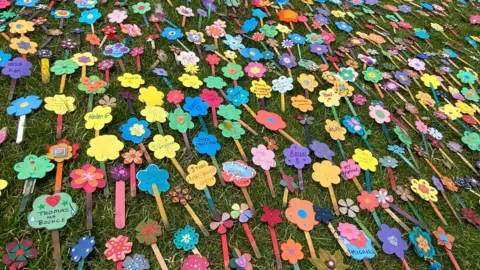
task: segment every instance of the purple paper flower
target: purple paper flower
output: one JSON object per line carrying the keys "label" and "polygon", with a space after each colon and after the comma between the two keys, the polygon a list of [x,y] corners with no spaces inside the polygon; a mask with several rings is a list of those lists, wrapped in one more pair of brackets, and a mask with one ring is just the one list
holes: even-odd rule
{"label": "purple paper flower", "polygon": [[438,178],[434,176],[432,176],[432,181],[436,188],[439,192],[443,192],[445,191],[444,187],[439,178]]}
{"label": "purple paper flower", "polygon": [[370,5],[374,5],[378,3],[378,0],[366,0],[365,3],[365,4]]}
{"label": "purple paper flower", "polygon": [[314,44],[310,44],[310,51],[315,54],[320,55],[322,55],[328,52],[328,47],[326,45],[318,43],[312,43]]}
{"label": "purple paper flower", "polygon": [[406,71],[396,71],[394,74],[395,78],[397,79],[400,84],[410,86],[411,82],[411,80]]}
{"label": "purple paper flower", "polygon": [[412,11],[412,9],[409,5],[403,4],[401,5],[399,5],[398,8],[399,11],[406,14]]}
{"label": "purple paper flower", "polygon": [[391,81],[387,81],[387,82],[383,84],[383,89],[387,91],[394,92],[396,92],[398,90],[399,86],[395,82]]}
{"label": "purple paper flower", "polygon": [[309,147],[314,153],[314,154],[317,158],[330,160],[331,161],[333,156],[335,156],[335,152],[331,150],[327,144],[320,142],[316,140],[313,140]]}
{"label": "purple paper flower", "polygon": [[116,164],[118,165],[113,166],[110,171],[111,177],[117,181],[127,181],[129,178],[129,169],[123,164]]}
{"label": "purple paper flower", "polygon": [[25,76],[29,76],[31,75],[31,71],[32,63],[28,61],[27,61],[20,57],[17,57],[4,63],[2,71],[2,74],[7,75],[8,75],[13,79],[17,79]]}
{"label": "purple paper flower", "polygon": [[168,74],[166,70],[162,68],[155,68],[153,71],[153,73],[157,75],[158,76],[167,76]]}
{"label": "purple paper flower", "polygon": [[206,17],[208,13],[204,10],[199,8],[198,10],[197,8],[197,14],[201,17]]}
{"label": "purple paper flower", "polygon": [[329,10],[325,8],[326,9],[320,8],[315,9],[317,10],[318,14],[322,15],[326,17],[330,16],[330,12]]}
{"label": "purple paper flower", "polygon": [[290,56],[289,54],[285,53],[283,53],[279,58],[279,63],[287,68],[292,68],[296,66],[297,65],[295,56]]}
{"label": "purple paper flower", "polygon": [[329,23],[328,19],[323,15],[321,14],[317,14],[314,16],[314,20],[317,22],[321,23],[323,25],[328,25]]}
{"label": "purple paper flower", "polygon": [[312,160],[309,156],[309,152],[310,152],[308,148],[296,145],[297,144],[293,144],[288,148],[284,149],[283,153],[285,157],[285,163],[288,165],[293,166],[298,169],[302,169],[305,165],[310,164]]}
{"label": "purple paper flower", "polygon": [[215,4],[214,5],[214,0],[203,0],[202,3],[207,10],[210,9],[211,13],[215,13],[216,12],[216,8],[217,8]]}
{"label": "purple paper flower", "polygon": [[404,251],[408,249],[408,245],[406,241],[402,238],[402,234],[398,229],[394,228],[390,228],[388,225],[382,224],[380,231],[377,232],[377,236],[382,243],[382,248],[385,253],[389,255],[394,254],[399,258],[402,259],[404,258]]}

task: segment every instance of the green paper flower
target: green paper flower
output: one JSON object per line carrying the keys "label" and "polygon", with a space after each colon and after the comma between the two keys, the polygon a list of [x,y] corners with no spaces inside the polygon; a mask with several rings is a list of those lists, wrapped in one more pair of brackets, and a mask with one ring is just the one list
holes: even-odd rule
{"label": "green paper flower", "polygon": [[398,126],[395,126],[394,131],[398,137],[400,141],[409,147],[412,143],[411,137],[402,129]]}
{"label": "green paper flower", "polygon": [[223,117],[227,120],[239,120],[242,112],[241,110],[236,108],[234,105],[230,104],[226,105],[220,105],[217,114]]}
{"label": "green paper flower", "polygon": [[270,25],[266,24],[260,28],[260,32],[264,34],[267,38],[271,38],[275,37],[278,33],[275,26],[274,25]]}
{"label": "green paper flower", "polygon": [[457,78],[461,80],[461,82],[467,84],[471,84],[475,83],[476,77],[474,74],[468,71],[463,70],[459,70],[459,71],[456,75]]}
{"label": "green paper flower", "polygon": [[466,131],[465,130],[464,135],[461,139],[463,143],[465,143],[471,150],[476,151],[480,151],[480,135],[474,132]]}
{"label": "green paper flower", "polygon": [[242,135],[246,134],[245,133],[245,130],[241,127],[240,123],[228,120],[224,120],[219,126],[220,130],[222,130],[222,134],[224,137],[236,139],[240,139]]}
{"label": "green paper flower", "polygon": [[355,79],[358,74],[359,73],[356,73],[354,69],[350,68],[341,68],[339,73],[338,74],[343,80],[348,81],[355,81]]}
{"label": "green paper flower", "polygon": [[461,91],[462,94],[465,98],[466,99],[470,101],[477,102],[480,100],[478,93],[473,89],[469,88],[467,88],[463,87]]}
{"label": "green paper flower", "polygon": [[226,0],[225,2],[227,6],[232,7],[238,7],[240,4],[238,0]]}
{"label": "green paper flower", "polygon": [[379,70],[372,67],[368,67],[366,70],[362,71],[365,80],[373,83],[377,83],[383,79],[383,78],[380,71]]}
{"label": "green paper flower", "polygon": [[55,166],[46,156],[42,156],[38,157],[35,155],[27,155],[23,161],[18,163],[14,166],[14,170],[18,173],[17,178],[21,180],[25,180],[31,178],[40,179],[45,177],[46,173],[52,171]]}
{"label": "green paper flower", "polygon": [[[224,76],[232,80],[238,80],[239,78],[244,76],[244,73],[241,65],[232,63],[228,63],[226,66],[221,69],[223,73]],[[206,80],[213,76],[211,76],[204,80],[207,84],[207,88],[209,84]],[[218,77],[212,77],[215,78],[220,78]],[[222,82],[223,84],[223,79]]]}
{"label": "green paper flower", "polygon": [[207,88],[221,89],[227,85],[223,80],[221,77],[213,76],[209,76],[203,80],[206,84]]}
{"label": "green paper flower", "polygon": [[396,23],[399,22],[398,18],[396,18],[396,16],[389,14],[388,14],[384,16],[386,17],[384,18],[388,18],[387,19]]}
{"label": "green paper flower", "polygon": [[323,43],[323,39],[322,39],[321,35],[314,33],[309,33],[311,34],[307,34],[306,37],[307,38],[306,41],[311,44],[316,43]]}
{"label": "green paper flower", "polygon": [[365,14],[371,14],[369,15],[374,14],[376,13],[372,10],[364,6],[363,5],[362,9]]}
{"label": "green paper flower", "polygon": [[150,3],[138,2],[138,3],[132,6],[134,13],[140,14],[142,15],[151,10],[151,6]]}
{"label": "green paper flower", "polygon": [[53,66],[50,69],[50,71],[56,74],[56,75],[73,74],[78,67],[79,67],[77,63],[70,59],[66,59],[68,60],[59,60],[55,61]]}
{"label": "green paper flower", "polygon": [[184,111],[180,108],[176,108],[173,113],[169,113],[168,116],[169,122],[169,126],[171,129],[179,131],[181,133],[185,133],[188,129],[192,129],[194,128],[194,124],[193,124],[191,115],[187,112]]}

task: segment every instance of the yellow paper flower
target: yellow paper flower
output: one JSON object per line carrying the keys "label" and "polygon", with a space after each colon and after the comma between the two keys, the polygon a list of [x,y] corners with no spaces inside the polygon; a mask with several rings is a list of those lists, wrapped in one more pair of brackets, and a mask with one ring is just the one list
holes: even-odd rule
{"label": "yellow paper flower", "polygon": [[430,87],[431,84],[434,89],[437,89],[438,86],[440,86],[440,82],[436,76],[434,75],[432,75],[425,73],[421,76],[422,83],[423,82],[426,87]]}
{"label": "yellow paper flower", "polygon": [[181,82],[182,82],[183,86],[188,87],[194,88],[195,89],[199,89],[203,84],[203,82],[195,75],[186,74],[182,74],[182,76],[177,79]]}
{"label": "yellow paper flower", "polygon": [[89,145],[90,146],[87,150],[87,155],[95,158],[99,162],[103,162],[109,160],[114,160],[118,158],[120,154],[118,153],[123,149],[124,145],[115,135],[101,135],[90,140]]}
{"label": "yellow paper flower", "polygon": [[458,100],[455,104],[456,107],[460,110],[462,114],[467,114],[473,116],[475,112],[475,108],[474,108],[468,104],[462,101]]}
{"label": "yellow paper flower", "polygon": [[426,180],[422,179],[419,180],[415,179],[411,179],[410,184],[411,182],[411,189],[416,193],[423,199],[427,201],[431,201],[430,200],[434,202],[438,201],[438,200],[437,196],[438,192],[434,187],[430,186],[430,185]]}
{"label": "yellow paper flower", "polygon": [[[197,45],[199,45],[205,42],[205,40],[203,32],[199,32],[195,30],[191,30],[185,33],[188,41],[193,43]],[[197,39],[191,39],[191,37],[196,37]],[[200,39],[198,39],[198,37],[202,38]]]}
{"label": "yellow paper flower", "polygon": [[140,94],[138,97],[139,101],[143,102],[147,106],[162,106],[164,102],[164,93],[160,91],[158,91],[156,87],[152,86],[148,86],[147,88],[144,87],[140,88]]}
{"label": "yellow paper flower", "polygon": [[272,89],[270,85],[269,85],[262,79],[258,80],[254,80],[252,81],[252,85],[250,89],[250,91],[256,95],[258,99],[259,98],[270,98]]}
{"label": "yellow paper flower", "polygon": [[415,97],[420,103],[426,106],[433,107],[431,108],[435,107],[435,102],[431,95],[422,91],[418,91],[417,95]]}
{"label": "yellow paper flower", "polygon": [[444,30],[444,28],[440,25],[437,23],[431,23],[431,27],[435,30],[441,32],[445,31]]}
{"label": "yellow paper flower", "polygon": [[339,18],[344,18],[346,14],[345,12],[338,10],[333,10],[335,11],[331,11],[331,13],[334,17]]}
{"label": "yellow paper flower", "polygon": [[111,112],[111,107],[96,106],[92,111],[86,114],[85,113],[84,120],[86,121],[85,126],[86,129],[102,130],[105,125],[106,124],[111,122],[113,118]]}
{"label": "yellow paper flower", "polygon": [[159,122],[161,123],[165,123],[167,118],[168,114],[163,107],[157,106],[147,106],[141,111],[141,115],[144,116],[149,123]]}
{"label": "yellow paper flower", "polygon": [[376,166],[378,165],[378,161],[372,154],[369,150],[367,150],[357,149],[359,148],[355,149],[355,153],[352,157],[360,166],[362,170],[368,170],[374,172],[376,171]]}
{"label": "yellow paper flower", "polygon": [[63,115],[67,113],[67,112],[71,112],[75,110],[76,108],[75,103],[74,105],[75,99],[74,97],[68,97],[62,94],[63,95],[55,95],[52,97],[47,97],[44,99],[45,103],[45,108],[46,110],[55,112],[55,114],[59,115]]}
{"label": "yellow paper flower", "polygon": [[224,52],[224,56],[229,59],[232,60],[236,59],[238,57],[236,53],[236,52],[229,50],[228,50]]}
{"label": "yellow paper flower", "polygon": [[339,81],[335,82],[332,88],[332,89],[342,97],[349,97],[353,95],[354,87],[349,85],[347,81]]}
{"label": "yellow paper flower", "polygon": [[187,169],[188,173],[186,179],[189,184],[194,184],[196,189],[201,190],[205,189],[205,187],[210,186],[214,186],[216,182],[216,176],[217,171],[215,167],[210,165],[204,160],[200,160],[197,164],[193,164],[189,165]]}
{"label": "yellow paper flower", "polygon": [[325,71],[324,73],[323,71],[322,77],[324,80],[331,84],[334,84],[338,82],[339,80],[339,78],[333,73],[329,71]]}
{"label": "yellow paper flower", "polygon": [[148,148],[152,151],[154,152],[154,156],[158,159],[162,159],[166,157],[169,158],[174,158],[176,154],[176,150],[177,152],[180,148],[179,144],[175,142],[173,137],[169,135],[164,136],[160,135],[155,135],[153,138],[153,142],[148,143]]}
{"label": "yellow paper flower", "polygon": [[325,129],[330,135],[333,140],[337,140],[344,141],[345,139],[346,129],[340,125],[337,121],[326,119]]}
{"label": "yellow paper flower", "polygon": [[194,64],[186,64],[184,67],[185,72],[187,72],[191,74],[197,74],[199,71],[199,66]]}
{"label": "yellow paper flower", "polygon": [[0,179],[0,195],[0,197],[2,193],[1,192],[3,190],[8,186],[8,182],[6,180]]}
{"label": "yellow paper flower", "polygon": [[23,54],[32,54],[36,53],[38,44],[32,41],[27,37],[23,36],[19,38],[11,38],[10,41],[10,48],[17,51],[18,53]]}
{"label": "yellow paper flower", "polygon": [[439,107],[439,110],[444,113],[448,116],[450,120],[454,120],[461,117],[462,116],[460,110],[458,108],[451,104],[446,104],[443,106]]}
{"label": "yellow paper flower", "polygon": [[314,76],[313,75],[301,74],[297,79],[303,89],[307,89],[310,92],[314,92],[315,88],[319,85]]}
{"label": "yellow paper flower", "polygon": [[140,87],[140,85],[144,84],[145,82],[142,77],[142,76],[138,74],[124,73],[124,74],[118,77],[118,79],[121,83],[121,86],[126,87],[128,87],[136,89]]}
{"label": "yellow paper flower", "polygon": [[34,31],[34,26],[33,22],[28,21],[24,20],[19,20],[9,23],[10,31],[10,33],[17,34],[26,34],[26,33]]}
{"label": "yellow paper flower", "polygon": [[330,89],[320,91],[319,94],[318,101],[322,103],[327,107],[338,106],[340,105],[340,102],[341,96],[331,88],[328,88]]}
{"label": "yellow paper flower", "polygon": [[277,30],[282,33],[285,34],[289,34],[291,31],[291,29],[287,26],[281,24],[277,24],[276,29]]}
{"label": "yellow paper flower", "polygon": [[332,184],[336,184],[340,183],[340,175],[341,169],[337,166],[333,165],[332,161],[325,160],[320,163],[316,162],[313,164],[313,168],[312,179],[317,182],[319,182],[321,186],[326,188],[332,185]]}
{"label": "yellow paper flower", "polygon": [[81,67],[84,66],[93,66],[98,59],[95,57],[89,52],[85,52],[85,53],[75,53],[71,59]]}
{"label": "yellow paper flower", "polygon": [[312,102],[311,100],[306,98],[302,95],[296,95],[298,96],[291,97],[292,106],[295,108],[296,108],[302,112],[306,112],[314,110],[313,109]]}

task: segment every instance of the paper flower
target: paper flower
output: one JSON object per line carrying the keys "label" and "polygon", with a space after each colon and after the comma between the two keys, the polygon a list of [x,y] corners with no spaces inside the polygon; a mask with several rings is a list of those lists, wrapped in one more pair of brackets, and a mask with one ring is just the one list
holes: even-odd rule
{"label": "paper flower", "polygon": [[203,84],[203,83],[196,75],[182,74],[182,76],[177,79],[181,82],[183,83],[181,84],[185,87],[190,87],[195,89],[199,89]]}
{"label": "paper flower", "polygon": [[97,188],[104,188],[106,185],[105,176],[105,172],[101,169],[95,167],[89,164],[85,164],[79,169],[75,169],[71,171],[70,176],[72,178],[71,185],[73,188],[78,189],[83,188],[85,192],[89,193],[93,193]]}
{"label": "paper flower", "polygon": [[426,180],[422,179],[418,180],[416,179],[412,179],[410,180],[411,186],[409,187],[423,199],[427,201],[431,201],[435,202],[438,200],[437,196],[438,192],[434,187],[430,186],[430,185]]}
{"label": "paper flower", "polygon": [[165,123],[167,119],[168,115],[168,114],[163,107],[157,106],[148,106],[148,105],[141,111],[141,115],[144,116],[147,121],[147,122],[152,123],[157,122],[161,123]]}
{"label": "paper flower", "polygon": [[76,62],[70,59],[66,59],[68,60],[57,60],[53,63],[55,64],[49,70],[57,75],[72,74],[73,74],[79,66]]}
{"label": "paper flower", "polygon": [[297,264],[300,259],[301,261],[304,257],[304,255],[301,249],[302,249],[302,244],[298,243],[291,239],[288,239],[286,243],[282,243],[280,247],[282,251],[281,256],[283,260],[288,261],[292,264]]}
{"label": "paper flower", "polygon": [[265,205],[264,205],[262,209],[263,212],[261,216],[261,221],[267,223],[269,227],[273,227],[277,224],[282,223],[281,212],[279,209],[271,209],[269,206]]}
{"label": "paper flower", "polygon": [[80,84],[77,86],[79,90],[84,92],[88,94],[101,94],[105,92],[106,90],[107,83],[99,78],[98,76],[92,76],[88,77],[84,77],[80,79]]}
{"label": "paper flower", "polygon": [[174,243],[176,248],[178,249],[182,249],[187,252],[195,248],[199,241],[199,235],[200,234],[196,233],[195,228],[192,227],[187,225],[183,228],[178,229],[174,234]]}
{"label": "paper flower", "polygon": [[223,170],[221,175],[225,182],[229,183],[233,182],[237,186],[241,188],[248,187],[251,183],[252,179],[256,176],[256,172],[253,168],[249,166],[242,160],[237,160],[235,161],[227,161],[222,164],[222,170]]}
{"label": "paper flower", "polygon": [[21,180],[25,180],[30,178],[39,179],[45,177],[46,173],[52,171],[56,166],[52,163],[51,163],[47,156],[42,156],[38,157],[35,155],[27,155],[23,161],[15,164],[14,169],[18,173],[17,178]]}
{"label": "paper flower", "polygon": [[234,210],[230,212],[231,217],[234,219],[240,219],[238,220],[242,223],[246,223],[252,217],[252,213],[250,209],[249,208],[248,204],[242,203],[241,205],[237,204],[235,204],[232,206],[232,210]]}
{"label": "paper flower", "polygon": [[385,156],[381,158],[380,157],[379,161],[382,165],[383,167],[390,168],[396,168],[398,165],[398,161],[394,158],[389,156]]}
{"label": "paper flower", "polygon": [[281,93],[285,93],[292,90],[293,88],[293,79],[289,77],[284,76],[280,76],[278,79],[274,79],[272,82],[272,89],[277,92]]}
{"label": "paper flower", "polygon": [[78,241],[70,250],[69,255],[71,260],[75,262],[78,262],[87,258],[90,253],[94,250],[95,240],[93,236],[90,236],[86,235],[81,238]]}
{"label": "paper flower", "polygon": [[400,231],[396,228],[390,228],[387,224],[382,224],[377,234],[378,239],[382,242],[382,249],[385,253],[389,255],[394,254],[400,259],[404,259],[404,253],[408,248],[408,243],[403,239]]}
{"label": "paper flower", "polygon": [[115,262],[124,260],[126,255],[127,254],[131,252],[133,244],[132,242],[128,242],[128,237],[120,235],[120,236],[116,237],[112,237],[105,245],[107,249],[104,252],[105,257],[106,255],[107,260],[111,260]]}
{"label": "paper flower", "polygon": [[382,208],[388,208],[391,202],[392,204],[393,200],[393,196],[388,194],[388,190],[382,188],[376,192],[375,196],[377,200]]}
{"label": "paper flower", "polygon": [[210,265],[207,259],[207,258],[197,254],[192,254],[187,256],[187,258],[183,260],[182,267],[182,269],[188,270],[186,269],[204,270],[208,270]]}
{"label": "paper flower", "polygon": [[314,154],[317,158],[330,160],[330,162],[335,155],[334,151],[331,150],[327,144],[319,142],[320,141],[314,140],[313,140],[309,147],[314,153]]}
{"label": "paper flower", "polygon": [[167,101],[174,104],[178,104],[182,102],[184,99],[185,98],[183,94],[180,90],[173,90],[169,92],[168,91],[167,97]]}
{"label": "paper flower", "polygon": [[20,116],[25,115],[32,113],[32,111],[40,107],[42,103],[42,101],[39,96],[31,95],[30,96],[22,97],[18,98],[10,103],[10,104],[7,108],[7,113],[10,115]]}
{"label": "paper flower", "polygon": [[336,250],[333,255],[323,249],[320,248],[319,253],[319,257],[315,259],[316,258],[308,258],[311,263],[318,269],[316,270],[327,270],[331,269],[340,270],[346,270],[348,267],[348,265],[344,264],[343,260],[344,260],[342,253],[340,250]]}
{"label": "paper flower", "polygon": [[315,213],[313,210],[313,205],[310,201],[298,199],[299,198],[294,198],[289,201],[289,207],[285,211],[285,215],[288,220],[292,223],[297,225],[301,230],[308,231],[312,230],[314,226],[318,224],[318,221],[315,220]]}
{"label": "paper flower", "polygon": [[253,62],[249,62],[249,63],[244,69],[247,74],[250,78],[262,78],[264,74],[266,71],[265,67],[260,63]]}
{"label": "paper flower", "polygon": [[32,41],[27,37],[26,36],[22,36],[19,38],[11,38],[9,47],[12,49],[17,51],[18,53],[26,55],[27,54],[32,54],[36,53],[38,44]]}
{"label": "paper flower", "polygon": [[469,131],[464,131],[464,134],[461,139],[463,143],[467,145],[471,150],[476,151],[480,151],[480,135],[477,133]]}
{"label": "paper flower", "polygon": [[372,67],[368,67],[366,70],[362,71],[365,80],[373,83],[377,83],[383,79],[383,78],[380,71],[379,70]]}
{"label": "paper flower", "polygon": [[219,89],[221,89],[227,85],[221,77],[215,76],[209,76],[203,80],[208,88]]}
{"label": "paper flower", "polygon": [[179,203],[183,205],[187,205],[188,203],[188,201],[192,200],[192,196],[190,195],[189,194],[189,189],[187,188],[183,188],[183,190],[180,186],[176,186],[173,188],[174,189],[169,191],[169,194],[173,203]]}
{"label": "paper flower", "polygon": [[191,119],[191,115],[187,112],[184,112],[181,108],[176,108],[173,113],[169,113],[168,117],[169,121],[169,126],[171,129],[179,131],[180,133],[184,133],[188,130],[186,129],[191,129],[195,126],[194,125]]}
{"label": "paper flower", "polygon": [[3,263],[10,266],[10,269],[19,269],[24,268],[27,264],[29,259],[33,259],[37,257],[37,249],[33,245],[33,241],[25,239],[21,241],[16,241],[8,243],[5,248],[7,252],[2,258]]}
{"label": "paper flower", "polygon": [[125,73],[124,74],[118,77],[117,79],[121,82],[121,86],[126,87],[137,89],[142,85],[145,83],[141,75],[137,74]]}
{"label": "paper flower", "polygon": [[281,117],[281,116],[275,113],[266,111],[264,110],[259,110],[255,118],[258,123],[263,125],[268,129],[273,131],[277,131],[286,127],[286,124]]}
{"label": "paper flower", "polygon": [[120,128],[121,133],[122,131],[122,137],[124,140],[131,141],[137,144],[141,143],[152,134],[148,128],[148,122],[143,120],[138,120],[137,118],[133,117],[128,120],[126,124],[123,124]]}
{"label": "paper flower", "polygon": [[119,156],[119,152],[123,149],[124,145],[115,135],[101,135],[90,140],[89,143],[90,147],[87,150],[87,156],[94,157],[97,161],[102,162],[109,160],[116,160]]}
{"label": "paper flower", "polygon": [[342,215],[346,215],[351,218],[355,218],[357,214],[360,210],[359,208],[352,199],[347,198],[346,200],[342,199],[338,200],[339,210]]}
{"label": "paper flower", "polygon": [[202,190],[208,187],[214,186],[216,182],[216,178],[215,176],[217,172],[216,167],[209,165],[205,160],[200,160],[197,164],[193,164],[189,165],[187,169],[188,173],[186,180],[189,184],[195,185],[195,189]]}
{"label": "paper flower", "polygon": [[133,11],[138,14],[142,14],[142,15],[151,10],[151,8],[150,3],[146,2],[139,2],[132,6]]}
{"label": "paper flower", "polygon": [[31,71],[32,63],[28,61],[23,60],[23,58],[19,57],[15,58],[5,62],[3,65],[2,74],[10,76],[10,78],[14,79],[18,79],[22,77],[26,77],[31,75]]}
{"label": "paper flower", "polygon": [[127,168],[123,163],[121,163],[111,167],[110,172],[111,177],[116,181],[127,181],[130,177],[130,172]]}
{"label": "paper flower", "polygon": [[388,123],[391,121],[390,118],[390,112],[386,110],[381,106],[380,105],[377,105],[373,106],[369,106],[369,116],[375,120],[378,124]]}
{"label": "paper flower", "polygon": [[62,139],[55,145],[48,145],[46,146],[47,152],[47,158],[56,162],[62,162],[69,159],[78,157],[78,153],[77,152],[80,146],[76,144],[71,145],[67,140],[63,139]]}
{"label": "paper flower", "polygon": [[310,164],[312,160],[309,156],[309,152],[310,152],[308,148],[296,145],[297,144],[292,144],[291,146],[285,149],[284,148],[283,154],[285,157],[285,163],[288,165],[293,166],[298,169],[302,169],[305,165]]}
{"label": "paper flower", "polygon": [[325,126],[325,130],[329,133],[331,138],[334,140],[341,140],[341,141],[345,140],[346,129],[340,126],[340,124],[336,121],[327,119],[326,122]]}
{"label": "paper flower", "polygon": [[212,221],[210,224],[210,229],[215,230],[220,234],[226,234],[227,230],[233,227],[234,224],[233,221],[228,213],[224,213],[216,212],[217,213],[213,214]]}
{"label": "paper flower", "polygon": [[96,8],[94,9],[86,10],[81,13],[80,15],[79,22],[89,24],[93,24],[102,16],[100,12]]}
{"label": "paper flower", "polygon": [[108,56],[115,58],[120,58],[124,56],[126,54],[130,52],[130,49],[123,43],[117,42],[117,43],[110,45],[105,46],[105,47],[103,51],[103,55]]}
{"label": "paper flower", "polygon": [[168,180],[169,175],[167,171],[158,168],[158,166],[154,164],[150,164],[145,170],[142,170],[137,173],[137,178],[139,181],[138,188],[143,191],[148,191],[153,197],[154,193],[152,185],[155,184],[157,187],[159,192],[163,192],[167,191],[170,187]]}
{"label": "paper flower", "polygon": [[334,89],[330,88],[327,90],[323,90],[319,92],[318,102],[319,101],[320,102],[327,107],[338,106],[340,105],[340,101],[341,97]]}
{"label": "paper flower", "polygon": [[359,148],[355,149],[355,153],[352,157],[360,166],[362,170],[369,170],[373,172],[377,171],[376,170],[376,166],[378,165],[378,161],[372,154],[369,150],[367,150],[357,149]]}
{"label": "paper flower", "polygon": [[188,97],[185,99],[185,103],[183,107],[184,110],[189,112],[191,116],[195,117],[198,116],[204,116],[208,114],[208,104],[201,99],[201,98],[197,96],[195,97]]}
{"label": "paper flower", "polygon": [[379,206],[379,203],[376,198],[377,191],[375,190],[374,190],[370,193],[369,193],[366,191],[362,191],[360,195],[357,196],[357,199],[360,204],[360,208],[363,210],[367,210],[371,212],[372,212],[376,209],[375,208]]}
{"label": "paper flower", "polygon": [[453,235],[449,234],[447,234],[443,228],[439,227],[436,227],[438,228],[434,231],[433,232],[434,236],[438,239],[437,244],[441,246],[443,246],[447,249],[450,250],[452,249],[452,245],[455,240],[455,238]]}
{"label": "paper flower", "polygon": [[184,36],[181,30],[182,29],[177,28],[167,27],[166,28],[165,27],[161,33],[161,36],[166,38],[169,40],[176,40]]}
{"label": "paper flower", "polygon": [[199,32],[195,30],[191,30],[187,32],[186,31],[187,39],[188,41],[193,43],[197,45],[199,45],[205,42],[204,36],[203,32]]}
{"label": "paper flower", "polygon": [[111,23],[115,23],[120,24],[128,17],[127,12],[126,10],[121,10],[115,9],[108,14],[107,15],[108,21]]}
{"label": "paper flower", "polygon": [[340,183],[340,173],[341,171],[339,167],[334,165],[331,161],[325,160],[320,163],[316,162],[313,164],[313,168],[312,179],[317,182],[319,182],[321,186],[326,188],[334,184],[336,184]]}
{"label": "paper flower", "polygon": [[72,58],[71,58],[77,65],[81,67],[86,66],[93,66],[98,59],[95,57],[89,52],[84,52],[86,53],[78,53],[74,54]]}
{"label": "paper flower", "polygon": [[104,128],[105,124],[109,123],[111,122],[113,118],[111,114],[111,107],[107,107],[97,106],[92,110],[92,112],[87,113],[84,117],[85,122],[86,120],[85,127],[87,129],[91,129],[100,130]]}
{"label": "paper flower", "polygon": [[235,248],[232,249],[233,257],[229,259],[229,263],[228,265],[230,269],[235,270],[253,270],[253,267],[250,261],[251,261],[252,257],[251,254],[247,253],[241,253],[239,249]]}
{"label": "paper flower", "polygon": [[10,28],[10,33],[17,34],[21,34],[21,35],[34,31],[34,25],[32,22],[23,20],[17,20],[13,22],[11,22],[8,24]]}
{"label": "paper flower", "polygon": [[218,142],[216,137],[205,132],[201,131],[192,141],[195,146],[197,151],[201,154],[206,154],[210,156],[215,156],[215,155],[221,148],[220,144]]}
{"label": "paper flower", "polygon": [[303,89],[307,89],[308,91],[313,92],[318,85],[319,85],[314,76],[313,75],[301,74],[297,79],[298,83],[299,82]]}
{"label": "paper flower", "polygon": [[329,224],[334,218],[333,214],[330,209],[329,207],[321,207],[317,205],[315,205],[314,204],[313,209],[315,212],[315,220],[316,220],[325,224]]}
{"label": "paper flower", "polygon": [[148,219],[148,220],[141,223],[135,228],[136,233],[136,238],[139,242],[144,244],[151,245],[157,243],[157,237],[161,235],[162,234],[161,227],[157,221],[150,219]]}
{"label": "paper flower", "polygon": [[265,145],[262,144],[257,147],[252,147],[251,151],[252,155],[253,155],[252,160],[255,165],[260,166],[263,170],[267,170],[267,171],[276,166],[275,158],[274,153],[272,150],[268,150]]}
{"label": "paper flower", "polygon": [[134,254],[132,258],[132,256],[128,256],[123,260],[122,264],[123,270],[145,270],[150,269],[150,265],[148,260],[144,255],[140,254]]}
{"label": "paper flower", "polygon": [[75,110],[76,108],[75,103],[74,105],[75,99],[74,97],[68,97],[64,95],[55,95],[52,97],[47,97],[44,99],[45,103],[45,109],[50,110],[48,111],[53,111],[58,115],[63,115],[67,113],[67,112],[71,112]]}
{"label": "paper flower", "polygon": [[241,124],[235,121],[226,120],[224,121],[218,125],[219,129],[222,130],[222,135],[227,138],[240,139],[243,134],[244,136],[245,132],[246,131],[242,128]]}
{"label": "paper flower", "polygon": [[348,223],[339,223],[338,228],[337,228],[340,233],[341,236],[349,240],[354,240],[358,238],[360,233],[356,226]]}
{"label": "paper flower", "polygon": [[434,87],[432,88],[437,89],[438,85],[439,87],[441,83],[440,82],[435,75],[432,75],[425,73],[421,76],[421,81],[423,82],[425,86],[430,87]]}
{"label": "paper flower", "polygon": [[414,249],[416,253],[419,257],[424,258],[432,259],[435,254],[435,250],[431,242],[431,239],[429,234],[425,232],[423,232],[421,228],[417,226],[416,226],[413,231],[409,233],[409,237],[410,241],[414,246]]}
{"label": "paper flower", "polygon": [[177,142],[176,144],[173,137],[169,135],[163,136],[158,134],[153,137],[153,141],[148,144],[148,148],[152,151],[154,151],[154,156],[158,159],[162,159],[166,157],[169,158],[174,158],[176,154],[176,150],[177,152],[180,148],[180,146]]}

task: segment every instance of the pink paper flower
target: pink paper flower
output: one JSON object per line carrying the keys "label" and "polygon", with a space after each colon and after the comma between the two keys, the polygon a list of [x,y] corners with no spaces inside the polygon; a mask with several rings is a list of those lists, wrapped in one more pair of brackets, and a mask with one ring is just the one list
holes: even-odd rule
{"label": "pink paper flower", "polygon": [[353,225],[348,223],[339,223],[338,227],[337,228],[340,233],[341,236],[349,240],[352,240],[357,239],[360,233],[356,226]]}
{"label": "pink paper flower", "polygon": [[73,188],[78,189],[83,188],[85,192],[89,193],[93,193],[97,188],[103,188],[106,186],[106,182],[104,178],[106,173],[101,169],[99,169],[89,164],[85,164],[79,169],[75,169],[71,171],[70,176],[72,178],[71,185]]}
{"label": "pink paper flower", "polygon": [[252,147],[251,152],[253,156],[252,160],[255,165],[259,166],[264,170],[270,170],[270,168],[275,167],[276,163],[274,159],[274,152],[270,150],[267,149],[265,145],[262,144],[257,147]]}
{"label": "pink paper flower", "polygon": [[355,177],[359,176],[361,172],[361,168],[360,167],[353,159],[350,159],[346,161],[342,161],[340,164],[341,170],[341,174],[349,180],[354,178]]}
{"label": "pink paper flower", "polygon": [[130,52],[130,55],[135,57],[136,56],[143,54],[144,50],[144,48],[142,47],[137,47],[133,48]]}
{"label": "pink paper flower", "polygon": [[244,69],[245,72],[247,72],[248,76],[252,78],[262,78],[264,73],[267,71],[261,63],[250,62]]}
{"label": "pink paper flower", "polygon": [[388,192],[386,189],[382,188],[376,194],[375,192],[375,196],[378,202],[382,208],[388,208],[390,203],[394,202],[393,201],[393,196],[388,194]]}
{"label": "pink paper flower", "polygon": [[353,102],[356,105],[360,105],[360,106],[365,104],[367,100],[365,96],[362,95],[357,93],[352,96]]}
{"label": "pink paper flower", "polygon": [[423,134],[427,134],[428,132],[428,127],[427,125],[422,122],[424,121],[418,120],[416,122],[415,120],[415,125],[418,131],[422,133]]}
{"label": "pink paper flower", "polygon": [[411,59],[408,59],[408,65],[417,71],[424,71],[425,69],[425,62],[422,61],[422,60],[415,58]]}
{"label": "pink paper flower", "polygon": [[379,124],[387,123],[391,121],[390,118],[390,112],[386,110],[381,106],[380,105],[377,105],[373,106],[369,106],[369,116],[372,118]]}
{"label": "pink paper flower", "polygon": [[121,24],[128,16],[126,11],[124,10],[119,10],[115,9],[107,15],[107,19],[108,18],[110,23],[116,23]]}
{"label": "pink paper flower", "polygon": [[185,97],[181,90],[171,90],[167,95],[167,101],[174,104],[178,104],[182,102],[183,101]]}

